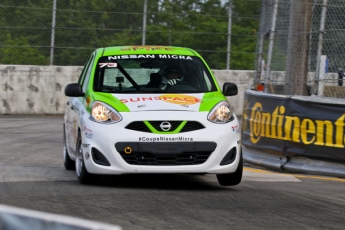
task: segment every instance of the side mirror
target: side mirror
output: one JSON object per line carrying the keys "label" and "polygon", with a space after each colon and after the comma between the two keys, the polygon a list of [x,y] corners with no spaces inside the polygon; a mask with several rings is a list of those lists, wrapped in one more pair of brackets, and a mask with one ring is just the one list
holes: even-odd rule
{"label": "side mirror", "polygon": [[82,93],[82,88],[80,84],[78,83],[73,83],[66,85],[65,90],[65,95],[71,97],[83,97],[84,95],[83,91]]}
{"label": "side mirror", "polygon": [[223,94],[226,96],[233,96],[238,94],[238,89],[236,84],[228,82],[225,82],[223,86]]}

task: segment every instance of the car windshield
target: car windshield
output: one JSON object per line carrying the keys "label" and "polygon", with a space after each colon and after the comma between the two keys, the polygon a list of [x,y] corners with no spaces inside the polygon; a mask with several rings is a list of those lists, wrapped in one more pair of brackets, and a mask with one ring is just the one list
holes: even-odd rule
{"label": "car windshield", "polygon": [[199,93],[216,91],[216,86],[208,70],[204,64],[199,58],[194,56],[172,55],[146,54],[141,55],[127,55],[109,56],[101,57],[98,61],[94,81],[94,91],[100,92],[119,93],[158,93],[165,92],[184,93],[188,92],[193,93]]}

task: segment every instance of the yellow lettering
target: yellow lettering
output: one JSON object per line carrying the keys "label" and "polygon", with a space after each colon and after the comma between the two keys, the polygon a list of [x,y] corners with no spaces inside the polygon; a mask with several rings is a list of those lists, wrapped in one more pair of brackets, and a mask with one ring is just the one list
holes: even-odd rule
{"label": "yellow lettering", "polygon": [[[315,143],[313,144],[318,145],[323,145],[331,147],[333,147],[333,142],[332,138],[333,130],[333,126],[331,122],[327,120],[324,121],[316,120],[317,128],[317,138]],[[325,131],[324,126],[326,126],[326,145],[324,142],[324,137]]]}
{"label": "yellow lettering", "polygon": [[[261,137],[265,137],[269,138],[278,139],[300,143],[301,142],[307,145],[312,144],[322,146],[344,148],[345,146],[345,138],[344,134],[345,124],[345,113],[334,122],[334,124],[328,120],[316,120],[314,121],[308,118],[301,120],[296,116],[284,116],[286,110],[284,106],[277,106],[272,113],[263,113],[262,103],[256,102],[252,108],[251,116],[249,120],[250,130],[250,139],[253,144],[257,143]],[[333,137],[334,133],[336,137]],[[335,133],[333,132],[335,128]]]}
{"label": "yellow lettering", "polygon": [[283,114],[285,113],[285,108],[284,106],[280,106],[279,111],[279,113],[282,115],[278,115],[278,119],[277,130],[278,132],[277,139],[283,139],[283,122],[284,118]]}
{"label": "yellow lettering", "polygon": [[312,135],[310,140],[308,142],[308,134],[315,134],[315,126],[312,120],[308,119],[304,119],[301,124],[301,138],[303,143],[306,144],[312,144],[315,140],[315,135]]}
{"label": "yellow lettering", "polygon": [[337,119],[335,123],[336,127],[336,143],[333,147],[344,148],[344,125],[345,114],[344,114],[338,119]]}
{"label": "yellow lettering", "polygon": [[270,129],[271,115],[268,113],[262,113],[261,128],[261,136],[266,137],[271,137],[270,133]]}
{"label": "yellow lettering", "polygon": [[[285,135],[284,140],[287,140],[291,141],[291,140],[295,142],[300,142],[299,138],[299,134],[300,120],[298,117],[294,116],[295,117],[286,116],[286,120],[284,128]],[[294,122],[294,126],[292,128],[292,122]],[[292,131],[292,140],[291,137],[290,135]]]}
{"label": "yellow lettering", "polygon": [[[261,103],[257,102],[258,103],[255,103],[252,109],[250,120],[250,132],[251,142],[255,144],[256,143],[260,140],[260,125],[258,121],[262,120],[261,119],[261,115],[262,107]],[[259,109],[258,110],[258,111],[255,110]]]}
{"label": "yellow lettering", "polygon": [[277,107],[272,114],[271,132],[271,137],[276,139],[277,137],[276,127],[278,114],[278,107]]}

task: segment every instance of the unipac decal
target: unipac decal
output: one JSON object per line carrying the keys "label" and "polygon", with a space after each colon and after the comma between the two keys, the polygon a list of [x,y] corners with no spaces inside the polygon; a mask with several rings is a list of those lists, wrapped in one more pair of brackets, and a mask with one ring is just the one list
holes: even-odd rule
{"label": "unipac decal", "polygon": [[180,94],[169,94],[160,96],[159,97],[162,101],[175,104],[186,105],[190,105],[198,103],[200,103],[200,99],[193,96]]}
{"label": "unipac decal", "polygon": [[147,50],[147,51],[154,50],[162,50],[173,51],[174,49],[170,47],[162,46],[127,46],[129,47],[121,48],[122,51],[136,51],[140,50],[138,51]]}
{"label": "unipac decal", "polygon": [[341,116],[333,123],[328,120],[314,120],[307,118],[302,119],[297,116],[285,116],[285,106],[277,106],[272,113],[267,112],[263,112],[263,108],[262,103],[256,102],[251,110],[251,113],[249,118],[250,134],[250,139],[253,144],[257,143],[263,137],[301,143],[301,142],[307,145],[312,144],[319,146],[323,146],[339,148],[344,148],[344,137],[345,117],[345,113]]}
{"label": "unipac decal", "polygon": [[192,105],[198,103],[202,102],[201,101],[200,99],[193,96],[180,94],[164,94],[164,95],[152,97],[153,96],[145,97],[136,97],[124,99],[120,99],[121,102],[124,103],[139,102],[152,101],[159,100],[165,102],[176,104],[185,105]]}

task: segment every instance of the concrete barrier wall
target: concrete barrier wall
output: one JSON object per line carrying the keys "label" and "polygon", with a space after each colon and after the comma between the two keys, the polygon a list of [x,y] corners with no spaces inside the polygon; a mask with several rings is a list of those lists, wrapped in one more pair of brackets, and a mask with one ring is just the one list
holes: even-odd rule
{"label": "concrete barrier wall", "polygon": [[[0,97],[2,105],[0,108],[0,114],[63,114],[65,109],[66,103],[68,99],[64,94],[64,89],[67,84],[77,82],[82,68],[81,66],[41,66],[19,65],[0,65],[0,83],[2,87],[0,91]],[[241,115],[243,110],[244,93],[248,86],[252,84],[255,71],[220,70],[212,70],[222,88],[223,82],[232,82],[237,84],[239,91],[238,96],[228,97],[228,100],[235,109],[236,115]]]}
{"label": "concrete barrier wall", "polygon": [[2,87],[0,91],[0,95],[2,106],[0,108],[0,114],[63,114],[66,106],[67,98],[64,94],[64,87],[69,83],[76,82],[83,67],[75,66],[66,67],[62,66],[38,66],[16,65],[0,65],[0,83]]}

